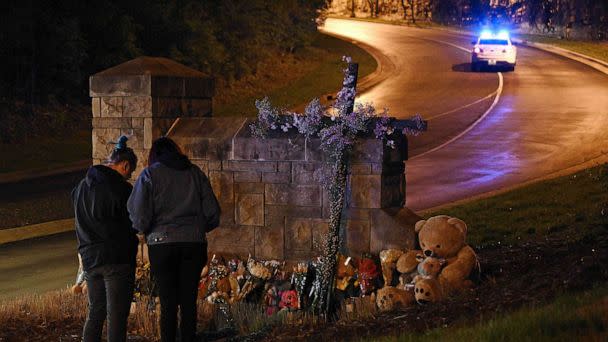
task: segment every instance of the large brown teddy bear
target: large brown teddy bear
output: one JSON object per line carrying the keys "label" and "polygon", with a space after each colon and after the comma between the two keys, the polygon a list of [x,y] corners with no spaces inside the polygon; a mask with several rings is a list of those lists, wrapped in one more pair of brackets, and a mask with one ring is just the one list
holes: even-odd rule
{"label": "large brown teddy bear", "polygon": [[467,226],[465,222],[459,219],[444,215],[441,215],[432,217],[427,220],[418,221],[415,225],[415,230],[418,234],[419,242],[425,257],[445,258],[446,264],[439,274],[438,279],[444,295],[448,295],[456,291],[461,291],[472,286],[472,282],[468,278],[474,268],[478,263],[476,255],[472,248],[466,244],[466,240]]}

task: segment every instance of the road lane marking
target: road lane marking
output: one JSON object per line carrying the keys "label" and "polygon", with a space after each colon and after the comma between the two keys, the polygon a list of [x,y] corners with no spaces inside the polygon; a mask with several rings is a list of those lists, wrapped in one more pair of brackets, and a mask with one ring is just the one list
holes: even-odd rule
{"label": "road lane marking", "polygon": [[442,113],[431,117],[426,119],[427,121],[435,119],[458,111],[469,107],[484,101],[490,98],[496,94],[498,90],[497,88],[497,90],[482,98],[471,103],[462,106]]}
{"label": "road lane marking", "polygon": [[494,108],[498,102],[500,98],[503,88],[504,81],[503,80],[503,76],[501,72],[497,73],[499,80],[499,84],[494,101],[489,108],[485,111],[483,115],[478,118],[477,120],[461,133],[442,144],[430,150],[426,151],[411,158],[409,158],[410,161],[414,159],[418,158],[438,150],[448,145],[457,140],[466,134],[478,125]]}

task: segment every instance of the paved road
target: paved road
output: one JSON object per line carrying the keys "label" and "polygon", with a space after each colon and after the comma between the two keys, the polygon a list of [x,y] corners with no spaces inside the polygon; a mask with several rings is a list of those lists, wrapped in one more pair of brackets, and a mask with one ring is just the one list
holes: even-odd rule
{"label": "paved road", "polygon": [[[405,117],[418,112],[429,121],[429,131],[420,137],[411,139],[411,158],[407,165],[407,206],[419,210],[508,186],[586,161],[608,151],[608,77],[584,65],[533,49],[520,48],[517,70],[512,73],[502,73],[503,81],[499,90],[500,76],[497,72],[471,73],[468,66],[469,54],[461,49],[470,47],[470,40],[447,32],[416,29],[396,26],[329,19],[326,24],[327,31],[355,38],[375,47],[387,56],[394,67],[388,68],[390,77],[361,96],[360,100],[373,101],[377,107],[388,107],[394,116]],[[74,254],[75,239],[73,232],[42,240],[33,240],[0,247],[0,300],[27,291],[37,292],[62,287],[73,281],[76,269]],[[442,148],[429,152],[456,137],[477,120],[477,125],[465,134]],[[497,105],[488,111],[495,100]],[[24,257],[24,250],[31,254]]]}
{"label": "paved road", "polygon": [[433,119],[440,114],[468,103],[494,91],[500,75],[496,72],[484,73],[471,73],[465,63],[469,60],[469,55],[462,48],[470,48],[470,40],[446,31],[428,30],[380,24],[331,19],[326,22],[325,30],[361,40],[388,55],[403,71],[362,96],[363,100],[373,100],[377,106],[389,106],[394,114],[406,116],[416,112],[430,119],[429,130],[423,139],[412,139],[413,156],[407,163],[407,206],[415,210],[421,210],[539,178],[554,172],[583,163],[608,153],[608,76],[580,63],[532,48],[518,47],[518,63],[515,72],[505,72],[503,87],[495,107],[473,128],[461,137],[439,149],[426,153],[430,149],[452,139],[456,134],[449,130],[460,121],[470,124],[472,118],[481,116],[490,106],[490,100],[483,107],[481,102],[477,105]]}

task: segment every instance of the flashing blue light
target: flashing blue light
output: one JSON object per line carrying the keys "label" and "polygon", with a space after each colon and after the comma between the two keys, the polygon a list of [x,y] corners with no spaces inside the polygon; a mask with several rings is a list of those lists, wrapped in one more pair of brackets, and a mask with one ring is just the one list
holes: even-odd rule
{"label": "flashing blue light", "polygon": [[480,37],[482,39],[488,39],[492,38],[492,33],[489,31],[485,30],[481,32]]}
{"label": "flashing blue light", "polygon": [[504,30],[502,30],[497,34],[497,38],[502,39],[509,39],[509,35],[508,31]]}

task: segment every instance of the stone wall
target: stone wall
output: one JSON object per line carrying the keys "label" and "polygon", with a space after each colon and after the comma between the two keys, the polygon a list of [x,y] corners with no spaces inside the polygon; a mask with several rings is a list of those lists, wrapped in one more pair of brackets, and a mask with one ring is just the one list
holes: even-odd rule
{"label": "stone wall", "polygon": [[[221,226],[208,235],[210,253],[249,255],[264,259],[303,260],[318,255],[318,247],[323,235],[328,229],[329,206],[327,194],[313,175],[326,162],[317,139],[306,139],[295,132],[274,132],[265,140],[252,138],[249,128],[250,118],[211,118],[213,81],[199,72],[164,58],[141,57],[94,75],[90,79],[93,121],[93,161],[96,165],[108,156],[116,139],[122,134],[132,135],[128,143],[140,157],[135,177],[147,162],[147,155],[153,140],[163,135],[172,137],[185,152],[208,176],[222,208]],[[414,243],[413,225],[419,218],[405,207],[405,161],[407,157],[407,140],[403,136],[396,140],[397,149],[388,148],[380,141],[370,136],[359,141],[354,150],[348,181],[347,209],[345,213],[345,251],[355,256],[367,252],[377,253],[384,248],[412,248]]]}
{"label": "stone wall", "polygon": [[[251,119],[243,118],[181,118],[170,135],[208,176],[222,208],[221,226],[208,235],[210,250],[224,254],[250,255],[264,259],[270,258],[290,260],[308,259],[318,254],[319,241],[328,230],[329,206],[327,194],[313,175],[325,161],[317,139],[305,139],[296,132],[274,132],[268,139],[256,139],[251,136],[249,126]],[[403,207],[405,198],[404,162],[407,150],[405,137],[399,140],[396,149],[387,148],[382,142],[369,136],[358,143],[353,154],[347,199],[345,249],[353,255],[369,252],[376,253],[385,248],[412,248],[414,241],[413,225],[418,217]]]}

